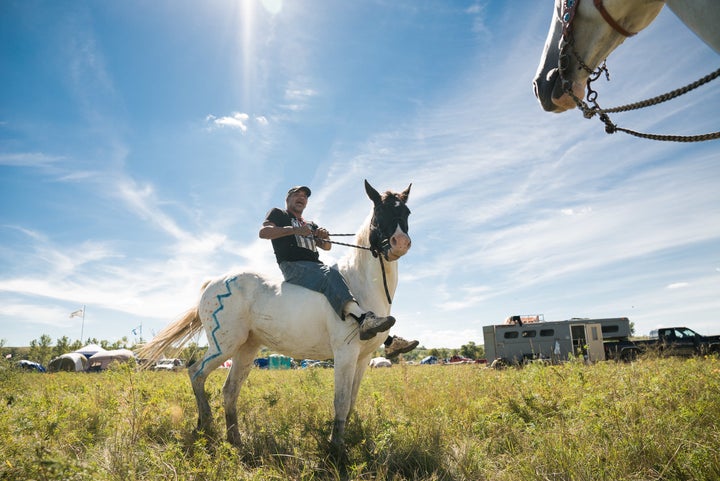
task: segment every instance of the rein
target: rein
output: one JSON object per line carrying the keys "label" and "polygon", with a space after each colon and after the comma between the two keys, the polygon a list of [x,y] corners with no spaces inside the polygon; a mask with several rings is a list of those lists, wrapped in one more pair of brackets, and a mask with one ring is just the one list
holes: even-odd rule
{"label": "rein", "polygon": [[[596,70],[591,69],[583,60],[576,51],[574,47],[574,39],[572,23],[580,0],[564,0],[561,19],[563,26],[562,41],[558,63],[558,71],[563,90],[573,99],[578,109],[582,111],[584,117],[589,119],[598,114],[599,118],[605,125],[606,133],[611,134],[620,131],[637,137],[660,141],[693,142],[712,140],[720,138],[720,131],[704,134],[689,136],[651,134],[639,132],[616,126],[607,114],[635,110],[659,104],[678,97],[703,85],[720,76],[720,69],[686,86],[646,100],[608,109],[602,109],[597,102],[598,93],[590,85],[604,73],[609,82],[609,72],[604,61]],[[567,70],[568,64],[568,51],[574,56],[581,68],[589,74],[586,83],[586,99],[594,105],[590,106],[582,99],[577,97],[572,90],[572,82],[564,78],[563,72]],[[595,6],[605,21],[617,32],[626,37],[634,36],[637,32],[629,32],[617,23],[603,6],[603,0],[592,0]]]}
{"label": "rein", "polygon": [[[380,262],[383,279],[383,283],[386,296],[389,304],[392,305],[392,300],[387,283],[386,273],[382,256],[380,252],[376,249],[372,247],[358,245],[328,240],[330,239],[320,239],[321,240],[333,244],[356,248],[370,251],[374,257],[378,258]],[[356,234],[328,234],[331,236],[353,236]],[[314,237],[318,239],[320,238]]]}

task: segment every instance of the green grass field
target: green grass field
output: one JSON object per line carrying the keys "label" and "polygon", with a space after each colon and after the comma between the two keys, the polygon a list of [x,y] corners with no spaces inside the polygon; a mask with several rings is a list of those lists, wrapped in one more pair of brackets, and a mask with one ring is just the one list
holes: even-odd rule
{"label": "green grass field", "polygon": [[[697,359],[644,359],[631,364],[602,363],[590,366],[578,362],[555,366],[532,365],[525,368],[497,371],[474,365],[448,366],[404,366],[369,371],[363,382],[356,410],[349,423],[346,438],[348,447],[347,478],[357,480],[716,480],[720,478],[720,362],[717,358]],[[225,442],[221,389],[225,374],[221,369],[212,375],[207,386],[214,412],[217,435],[209,438],[192,436],[197,412],[186,373],[135,371],[126,366],[98,374],[36,374],[0,367],[1,480],[328,480],[341,479],[341,471],[327,455],[332,416],[332,370],[253,371],[239,397],[239,423],[245,446],[239,451]]]}

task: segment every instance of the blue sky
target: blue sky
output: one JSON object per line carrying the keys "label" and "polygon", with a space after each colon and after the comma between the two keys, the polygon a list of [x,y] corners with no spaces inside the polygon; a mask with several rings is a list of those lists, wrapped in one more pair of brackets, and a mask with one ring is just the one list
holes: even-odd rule
{"label": "blue sky", "polygon": [[[42,335],[137,340],[131,329],[141,326],[147,339],[194,304],[202,281],[234,270],[255,270],[280,278],[269,242],[257,238],[260,225],[269,208],[283,205],[288,186],[306,183],[314,189],[305,216],[335,232],[355,232],[370,210],[362,179],[382,190],[402,190],[412,182],[410,232],[414,246],[400,263],[401,278],[392,309],[398,320],[393,332],[429,347],[458,347],[470,341],[482,344],[482,326],[503,321],[508,315],[543,313],[547,321],[579,317],[630,317],[640,335],[662,325],[685,325],[705,334],[720,333],[720,141],[689,144],[651,142],[622,134],[606,135],[599,120],[584,120],[578,111],[558,115],[542,112],[531,86],[551,16],[552,1],[448,1],[192,1],[4,0],[0,6],[0,334],[8,346],[25,345]],[[665,9],[650,27],[625,43],[608,60],[612,81],[599,84],[600,104],[607,107],[651,97],[686,84],[718,68],[718,56]],[[688,135],[719,130],[720,87],[711,84],[668,104],[612,117],[619,125],[637,130]],[[338,246],[321,257],[330,264],[347,252]],[[68,314],[86,305],[85,322]]]}

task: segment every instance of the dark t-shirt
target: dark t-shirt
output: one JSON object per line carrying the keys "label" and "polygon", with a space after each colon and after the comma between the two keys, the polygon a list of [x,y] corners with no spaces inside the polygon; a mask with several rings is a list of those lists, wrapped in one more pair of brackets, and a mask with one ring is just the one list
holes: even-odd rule
{"label": "dark t-shirt", "polygon": [[[278,238],[272,240],[273,249],[278,263],[285,261],[307,261],[320,262],[314,239],[311,237],[305,237],[297,235],[291,235]],[[298,227],[307,224],[314,230],[318,226],[311,222],[306,223],[296,217],[292,214],[284,210],[277,208],[273,208],[268,213],[265,220],[271,222],[275,225],[281,227],[291,226]]]}

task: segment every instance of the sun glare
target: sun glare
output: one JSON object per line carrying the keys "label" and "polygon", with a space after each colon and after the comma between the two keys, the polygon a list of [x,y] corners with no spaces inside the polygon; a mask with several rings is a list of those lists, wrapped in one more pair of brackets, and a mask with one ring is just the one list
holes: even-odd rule
{"label": "sun glare", "polygon": [[283,0],[240,0],[237,12],[237,23],[240,27],[237,40],[240,54],[240,67],[241,71],[239,77],[242,81],[242,97],[244,102],[251,102],[251,97],[252,86],[257,79],[258,71],[257,59],[258,36],[263,29],[263,20],[267,20],[268,16],[273,17],[281,13],[283,6]]}
{"label": "sun glare", "polygon": [[261,3],[263,6],[270,14],[275,15],[279,13],[282,9],[282,0],[261,0]]}

